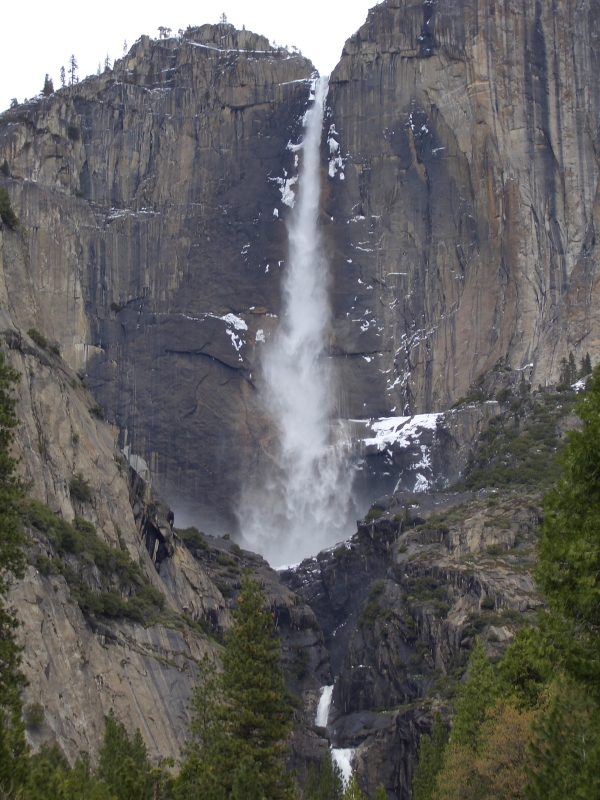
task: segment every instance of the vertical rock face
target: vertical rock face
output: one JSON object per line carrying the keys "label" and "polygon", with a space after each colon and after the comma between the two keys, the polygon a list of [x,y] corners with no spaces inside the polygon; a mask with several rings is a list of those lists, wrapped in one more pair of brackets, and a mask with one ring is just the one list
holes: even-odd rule
{"label": "vertical rock face", "polygon": [[[293,202],[301,124],[310,93],[311,63],[270,46],[265,38],[225,25],[189,29],[181,39],[153,41],[143,36],[115,69],[3,114],[0,120],[0,162],[6,161],[9,177],[0,176],[27,231],[28,258],[7,289],[15,321],[25,331],[32,324],[58,343],[70,367],[83,371],[97,401],[120,430],[120,445],[144,460],[179,521],[230,524],[243,481],[269,452],[273,431],[256,399],[260,348],[278,322],[281,272],[287,256],[286,213]],[[349,40],[331,79],[322,160],[327,173],[322,201],[324,237],[332,265],[333,330],[328,347],[339,368],[339,417],[360,420],[448,409],[481,374],[499,364],[525,368],[534,384],[556,379],[564,355],[600,357],[597,262],[599,88],[597,83],[599,2],[487,2],[386,0],[371,11],[365,25]]]}
{"label": "vertical rock face", "polygon": [[441,409],[462,394],[476,377],[502,360],[517,368],[533,362],[535,383],[557,377],[559,360],[572,349],[578,358],[588,350],[598,356],[596,225],[597,221],[599,89],[594,77],[598,68],[598,2],[487,2],[387,0],[370,11],[366,24],[348,41],[330,82],[330,114],[327,152],[330,180],[326,205],[329,241],[335,264],[335,351],[340,357],[348,416],[383,415],[391,408],[431,411]]}
{"label": "vertical rock face", "polygon": [[[147,461],[161,488],[178,512],[185,509],[186,500],[226,518],[242,472],[262,435],[251,415],[254,343],[263,341],[278,312],[280,275],[288,244],[282,214],[291,201],[295,154],[286,146],[299,135],[313,68],[307,59],[271,48],[265,38],[226,25],[188,29],[184,38],[155,41],[143,36],[115,69],[3,116],[0,147],[10,169],[9,190],[14,207],[28,231],[30,279],[39,307],[35,323],[49,339],[58,341],[70,366],[85,372],[94,396],[121,430],[121,443]],[[26,309],[21,322],[26,328],[33,323]]]}

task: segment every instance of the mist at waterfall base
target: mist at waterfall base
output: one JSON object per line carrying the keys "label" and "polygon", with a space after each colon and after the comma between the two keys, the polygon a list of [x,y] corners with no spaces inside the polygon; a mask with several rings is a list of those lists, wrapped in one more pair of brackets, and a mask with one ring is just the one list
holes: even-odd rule
{"label": "mist at waterfall base", "polygon": [[318,223],[320,192],[320,146],[328,78],[318,78],[314,88],[314,101],[304,117],[305,134],[303,140],[298,194],[289,223],[289,258],[282,285],[282,311],[278,330],[264,346],[262,358],[261,397],[264,405],[279,434],[277,448],[262,475],[256,477],[246,487],[238,513],[243,538],[250,548],[259,552],[274,566],[295,563],[349,536],[355,529],[356,514],[351,497],[353,474],[349,441],[340,422],[334,423],[336,383],[332,366],[325,350],[325,343],[332,318],[328,295],[329,269],[323,251]]}

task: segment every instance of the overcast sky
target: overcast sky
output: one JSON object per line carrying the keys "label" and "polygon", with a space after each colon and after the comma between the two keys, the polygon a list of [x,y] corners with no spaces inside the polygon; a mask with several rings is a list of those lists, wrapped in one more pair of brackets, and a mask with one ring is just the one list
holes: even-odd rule
{"label": "overcast sky", "polygon": [[192,25],[218,22],[221,13],[225,13],[232,24],[260,33],[279,45],[297,46],[315,65],[321,74],[329,74],[338,60],[345,40],[363,24],[370,7],[376,4],[376,0],[245,0],[218,0],[214,3],[203,0],[154,0],[102,0],[92,3],[53,3],[48,0],[31,0],[24,5],[6,0],[2,12],[2,45],[0,49],[0,110],[6,109],[14,96],[20,101],[40,93],[46,71],[53,78],[55,86],[59,86],[60,67],[67,64],[72,52],[78,61],[80,79],[97,71],[98,62],[104,63],[107,53],[112,60],[122,57],[124,40],[130,45],[144,33],[157,38],[159,25],[177,30]]}

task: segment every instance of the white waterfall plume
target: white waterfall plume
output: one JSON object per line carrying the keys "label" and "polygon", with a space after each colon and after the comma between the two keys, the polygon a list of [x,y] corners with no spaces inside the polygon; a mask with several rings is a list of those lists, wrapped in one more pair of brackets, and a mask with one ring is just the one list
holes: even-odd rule
{"label": "white waterfall plume", "polygon": [[264,350],[262,362],[262,392],[264,403],[279,432],[279,443],[268,474],[261,476],[262,485],[249,485],[238,513],[244,539],[275,566],[295,562],[349,535],[352,470],[348,457],[349,447],[339,426],[331,423],[335,408],[336,381],[324,348],[332,317],[328,297],[329,270],[323,251],[318,223],[320,195],[320,149],[324,107],[328,86],[327,77],[316,80],[313,104],[306,114],[298,193],[289,224],[289,257],[282,287],[283,302],[279,328]]}

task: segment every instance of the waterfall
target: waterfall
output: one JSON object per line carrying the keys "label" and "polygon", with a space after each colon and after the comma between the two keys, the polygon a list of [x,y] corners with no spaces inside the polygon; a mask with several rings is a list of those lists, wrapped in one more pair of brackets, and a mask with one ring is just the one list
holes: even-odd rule
{"label": "waterfall", "polygon": [[279,328],[263,350],[261,391],[264,404],[279,433],[278,448],[273,456],[267,473],[247,487],[238,515],[244,539],[274,566],[297,562],[350,534],[352,468],[348,459],[349,446],[340,426],[331,424],[335,409],[335,377],[324,347],[332,319],[328,295],[329,267],[323,251],[318,221],[321,186],[320,148],[328,78],[318,78],[314,90],[314,102],[305,115],[298,194],[289,223],[289,256],[282,284],[282,309]]}
{"label": "waterfall", "polygon": [[315,725],[322,727],[326,727],[327,725],[332,698],[334,685],[332,685],[322,687],[321,694],[319,701],[315,718]]}

